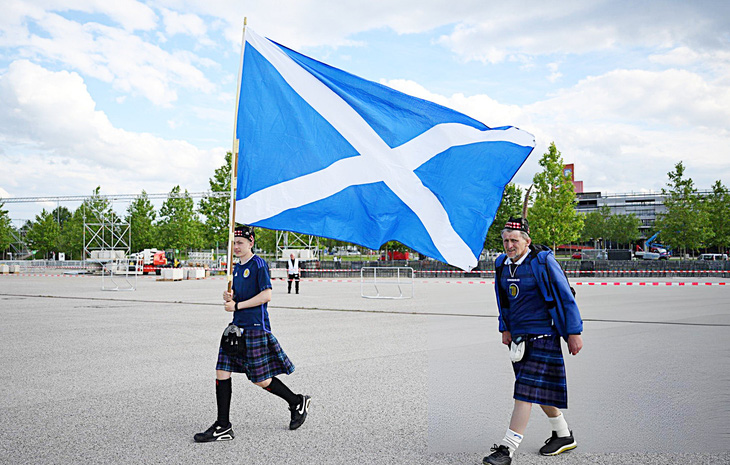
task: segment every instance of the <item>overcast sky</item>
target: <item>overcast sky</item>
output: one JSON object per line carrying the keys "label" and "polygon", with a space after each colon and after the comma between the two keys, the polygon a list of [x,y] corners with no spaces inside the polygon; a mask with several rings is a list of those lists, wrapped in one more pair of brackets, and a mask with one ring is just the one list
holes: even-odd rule
{"label": "overcast sky", "polygon": [[[520,185],[529,184],[548,145],[554,141],[565,162],[575,164],[576,179],[584,181],[584,190],[616,193],[661,190],[676,162],[683,161],[697,188],[708,189],[717,179],[730,186],[730,1],[543,1],[437,0],[296,0],[284,1],[164,0],[143,2],[132,0],[4,0],[0,24],[0,197],[87,195],[98,185],[104,194],[168,193],[175,184],[191,192],[203,191],[232,144],[234,107],[243,19],[259,34],[341,69],[466,113],[492,127],[514,125],[536,135],[537,149],[513,179]],[[13,219],[31,219],[45,205],[5,204]]]}

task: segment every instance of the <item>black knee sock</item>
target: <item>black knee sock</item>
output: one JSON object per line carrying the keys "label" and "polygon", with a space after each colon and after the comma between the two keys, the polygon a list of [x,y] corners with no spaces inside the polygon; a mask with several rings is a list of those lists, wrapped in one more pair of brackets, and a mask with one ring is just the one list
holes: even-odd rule
{"label": "black knee sock", "polygon": [[230,423],[229,418],[230,407],[232,392],[232,383],[230,378],[225,380],[220,380],[216,379],[216,396],[218,412],[217,423],[222,427],[226,427]]}
{"label": "black knee sock", "polygon": [[291,279],[289,282],[288,280],[288,290],[289,294],[291,291],[292,283]]}
{"label": "black knee sock", "polygon": [[295,286],[296,292],[298,295],[299,291],[299,281],[296,281]]}
{"label": "black knee sock", "polygon": [[301,400],[299,395],[295,394],[282,382],[278,378],[274,377],[271,380],[270,384],[266,387],[264,389],[274,394],[283,399],[291,406],[296,406]]}

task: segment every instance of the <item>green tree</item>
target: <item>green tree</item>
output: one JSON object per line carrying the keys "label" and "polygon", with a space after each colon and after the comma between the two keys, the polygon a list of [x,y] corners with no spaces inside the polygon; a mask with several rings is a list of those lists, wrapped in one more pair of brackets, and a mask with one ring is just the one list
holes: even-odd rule
{"label": "green tree", "polygon": [[203,230],[203,225],[196,212],[194,202],[188,192],[181,193],[180,186],[175,186],[168,195],[159,212],[158,229],[160,242],[164,248],[171,248],[181,250],[185,250],[189,248],[200,248],[204,247]]}
{"label": "green tree", "polygon": [[256,227],[255,230],[256,234],[255,247],[262,250],[267,253],[272,253],[276,252],[276,231],[268,229]]}
{"label": "green tree", "polygon": [[152,248],[156,247],[157,234],[155,222],[156,214],[154,207],[149,200],[147,193],[143,190],[141,194],[134,199],[130,204],[127,210],[126,220],[130,225],[131,233],[130,248],[134,251],[139,251],[148,248]]}
{"label": "green tree", "polygon": [[590,212],[584,215],[584,223],[579,237],[581,241],[585,242],[592,241],[594,247],[597,247],[598,240],[605,238],[608,230],[608,222],[611,215],[610,207],[604,205],[598,210]]}
{"label": "green tree", "polygon": [[205,232],[204,237],[210,246],[217,246],[223,248],[227,246],[229,230],[231,158],[232,158],[231,152],[227,152],[225,156],[225,160],[222,166],[215,170],[213,178],[209,178],[210,189],[211,193],[227,193],[227,196],[204,195],[200,202],[198,212],[205,217]]}
{"label": "green tree", "polygon": [[669,181],[666,188],[662,188],[662,192],[666,197],[664,203],[667,211],[658,217],[656,224],[661,233],[661,241],[677,249],[682,249],[683,255],[688,250],[695,250],[703,246],[705,242],[712,239],[712,230],[709,224],[709,214],[700,204],[700,200],[691,178],[685,178],[685,167],[681,161],[675,165],[675,170],[668,173]]}
{"label": "green tree", "polygon": [[68,259],[83,259],[82,255],[83,251],[83,211],[82,207],[78,207],[72,214],[70,219],[65,222],[63,229],[62,227],[60,242],[61,251],[66,253]]}
{"label": "green tree", "polygon": [[51,212],[52,217],[55,219],[62,230],[66,222],[70,219],[72,215],[70,211],[64,206],[59,206]]}
{"label": "green tree", "polygon": [[555,249],[558,244],[569,243],[577,239],[583,227],[583,216],[577,213],[575,208],[576,200],[574,188],[569,176],[564,175],[562,156],[553,142],[539,161],[543,171],[536,174],[533,179],[535,194],[535,199],[528,218],[533,242],[551,245]]}
{"label": "green tree", "polygon": [[640,235],[639,228],[641,222],[639,218],[633,214],[619,214],[611,215],[608,219],[606,238],[620,246],[625,244],[628,245],[638,240]]}
{"label": "green tree", "polygon": [[43,209],[31,224],[26,236],[26,240],[30,249],[37,251],[35,258],[43,257],[47,259],[51,252],[58,252],[60,243],[60,227],[50,212]]}
{"label": "green tree", "polygon": [[712,193],[705,198],[702,205],[710,220],[713,226],[713,236],[707,245],[717,247],[719,252],[723,253],[730,245],[730,192],[718,179],[712,187]]}
{"label": "green tree", "polygon": [[10,246],[13,240],[13,236],[12,234],[13,228],[11,220],[9,216],[8,210],[3,210],[4,203],[0,201],[0,251],[6,251]]}
{"label": "green tree", "polygon": [[484,247],[491,250],[502,251],[502,241],[501,232],[504,226],[511,216],[521,216],[523,204],[523,193],[521,188],[513,183],[508,183],[505,188],[501,203],[496,213],[495,218],[487,233]]}

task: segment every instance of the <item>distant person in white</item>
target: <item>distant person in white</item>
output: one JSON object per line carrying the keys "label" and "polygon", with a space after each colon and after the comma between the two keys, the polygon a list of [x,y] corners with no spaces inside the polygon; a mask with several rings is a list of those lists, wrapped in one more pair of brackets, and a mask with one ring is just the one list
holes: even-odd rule
{"label": "distant person in white", "polygon": [[291,293],[292,281],[296,282],[295,283],[295,290],[296,294],[299,294],[299,288],[300,276],[299,263],[298,258],[294,258],[294,254],[290,254],[288,261],[288,293]]}

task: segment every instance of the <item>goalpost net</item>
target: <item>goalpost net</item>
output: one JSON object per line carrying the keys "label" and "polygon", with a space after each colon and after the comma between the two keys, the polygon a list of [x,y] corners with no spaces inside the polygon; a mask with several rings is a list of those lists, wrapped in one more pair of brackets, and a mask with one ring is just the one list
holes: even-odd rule
{"label": "goalpost net", "polygon": [[414,294],[414,270],[410,267],[363,267],[360,274],[361,282],[361,297],[365,298],[380,299],[400,299],[413,298]]}

